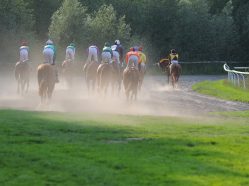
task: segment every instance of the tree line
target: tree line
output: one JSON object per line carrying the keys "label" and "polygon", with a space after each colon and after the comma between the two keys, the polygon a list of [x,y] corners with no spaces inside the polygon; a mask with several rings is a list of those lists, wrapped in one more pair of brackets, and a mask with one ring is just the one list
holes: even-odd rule
{"label": "tree line", "polygon": [[180,53],[180,60],[185,61],[221,60],[234,61],[249,61],[249,2],[246,0],[159,0],[142,0],[138,1],[130,0],[52,0],[0,0],[0,44],[2,48],[0,58],[1,62],[4,61],[16,60],[18,53],[18,48],[22,39],[28,40],[31,47],[41,49],[42,46],[49,37],[54,40],[57,46],[63,50],[68,43],[75,41],[78,51],[83,51],[88,45],[95,44],[101,48],[106,40],[112,42],[116,39],[119,39],[127,50],[131,45],[143,45],[145,51],[152,62],[166,56],[173,47]]}

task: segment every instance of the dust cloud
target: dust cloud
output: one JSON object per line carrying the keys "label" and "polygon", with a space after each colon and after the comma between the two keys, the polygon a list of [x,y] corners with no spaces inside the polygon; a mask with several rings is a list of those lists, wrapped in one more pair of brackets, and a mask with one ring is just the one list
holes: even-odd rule
{"label": "dust cloud", "polygon": [[0,95],[0,108],[9,108],[25,110],[44,111],[73,112],[102,113],[136,115],[172,116],[195,116],[199,114],[206,114],[213,111],[238,110],[248,109],[249,105],[244,105],[240,103],[228,102],[205,96],[199,95],[191,90],[191,85],[197,81],[209,79],[218,79],[224,77],[206,76],[199,77],[191,76],[184,76],[180,78],[180,81],[177,89],[174,89],[166,83],[166,76],[145,76],[144,83],[142,89],[138,94],[138,100],[131,104],[127,103],[124,92],[123,85],[120,95],[112,94],[111,88],[109,88],[107,97],[103,97],[96,93],[88,93],[85,81],[83,77],[74,77],[73,82],[73,86],[69,88],[63,77],[59,73],[60,83],[56,84],[50,105],[40,105],[40,98],[38,94],[38,84],[35,70],[31,75],[30,79],[30,88],[27,94],[21,96],[17,94],[17,84],[12,70],[0,74],[0,84],[1,88]]}

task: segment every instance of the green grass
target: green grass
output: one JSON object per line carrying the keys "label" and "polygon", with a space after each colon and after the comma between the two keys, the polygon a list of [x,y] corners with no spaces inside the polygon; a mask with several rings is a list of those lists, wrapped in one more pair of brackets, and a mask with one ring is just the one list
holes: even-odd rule
{"label": "green grass", "polygon": [[231,117],[195,118],[187,118],[140,116],[110,115],[76,114],[16,111],[11,110],[0,110],[0,185],[83,185],[131,186],[136,185],[177,185],[181,186],[196,185],[200,186],[221,185],[229,186],[244,185],[249,185],[249,136],[248,113],[242,117],[235,116]]}
{"label": "green grass", "polygon": [[245,102],[249,103],[249,91],[244,89],[232,86],[232,85],[225,80],[219,80],[217,81],[205,81],[194,84],[192,88],[196,91],[200,93],[209,95],[217,97],[223,99],[228,100]]}

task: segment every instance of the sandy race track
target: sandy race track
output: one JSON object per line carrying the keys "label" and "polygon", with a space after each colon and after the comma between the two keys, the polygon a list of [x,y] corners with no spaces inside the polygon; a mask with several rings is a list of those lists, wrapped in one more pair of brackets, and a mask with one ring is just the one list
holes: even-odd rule
{"label": "sandy race track", "polygon": [[18,96],[16,89],[16,83],[12,74],[6,76],[0,76],[0,83],[1,87],[0,96],[0,108],[9,108],[41,111],[39,110],[48,111],[73,112],[84,112],[117,113],[125,114],[148,115],[182,115],[191,116],[207,114],[208,112],[242,110],[249,109],[249,104],[245,104],[237,102],[224,101],[212,97],[201,95],[192,91],[190,86],[194,83],[204,80],[213,80],[227,78],[224,76],[181,76],[178,87],[177,89],[173,90],[170,85],[166,85],[166,76],[146,76],[142,90],[139,94],[138,99],[134,104],[127,104],[123,89],[120,96],[112,96],[110,92],[108,97],[104,98],[97,95],[88,95],[84,80],[83,78],[74,79],[74,87],[69,90],[61,77],[61,82],[56,85],[51,104],[47,106],[41,106],[38,94],[38,88],[36,76],[31,76],[34,78],[31,80],[30,91],[24,96]]}

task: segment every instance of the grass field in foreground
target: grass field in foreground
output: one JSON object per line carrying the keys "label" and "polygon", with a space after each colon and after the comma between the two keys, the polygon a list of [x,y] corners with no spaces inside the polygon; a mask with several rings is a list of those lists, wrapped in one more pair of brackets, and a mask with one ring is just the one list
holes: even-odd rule
{"label": "grass field in foreground", "polygon": [[200,93],[209,95],[217,97],[223,99],[228,100],[245,102],[249,103],[249,91],[244,89],[232,86],[231,84],[226,81],[228,80],[220,80],[216,81],[205,81],[194,84],[192,88],[196,91]]}
{"label": "grass field in foreground", "polygon": [[34,112],[7,110],[0,110],[0,185],[36,185],[94,185],[121,186],[146,185],[153,186],[176,185],[183,186],[194,185],[203,186],[220,185],[224,186],[249,185],[249,127],[248,122],[249,112],[243,112],[241,118],[239,112],[232,117],[192,118],[159,117],[145,116],[105,115]]}

